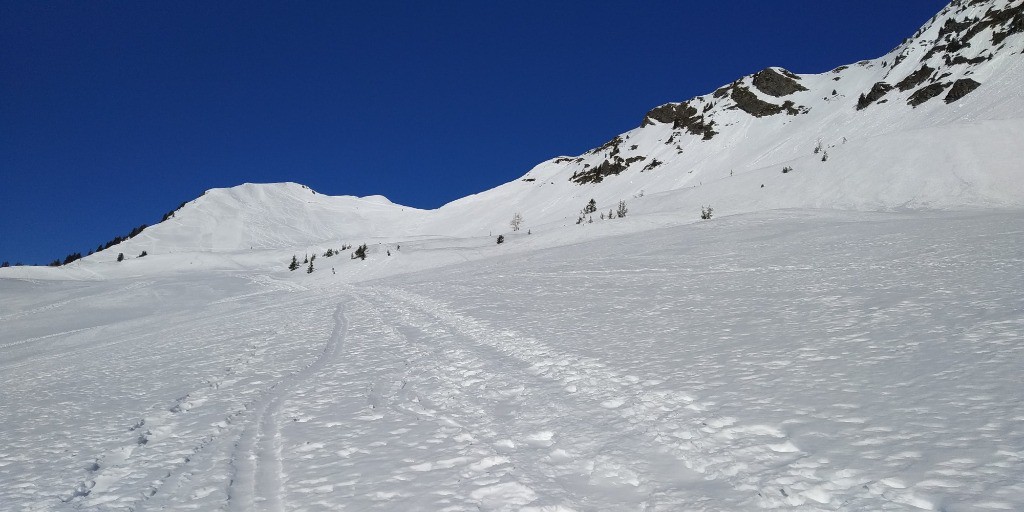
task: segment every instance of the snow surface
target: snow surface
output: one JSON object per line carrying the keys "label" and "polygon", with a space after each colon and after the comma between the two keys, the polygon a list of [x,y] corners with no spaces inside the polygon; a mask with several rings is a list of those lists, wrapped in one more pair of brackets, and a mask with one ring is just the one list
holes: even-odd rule
{"label": "snow surface", "polygon": [[[709,140],[654,120],[593,151],[542,163],[515,181],[429,211],[405,207],[381,197],[325,196],[296,183],[252,184],[209,191],[132,239],[60,268],[0,268],[0,510],[451,510],[598,511],[609,510],[1024,510],[1024,101],[1024,33],[1009,34],[995,47],[991,27],[976,35],[953,56],[935,50],[992,9],[1019,9],[1022,1],[954,2],[892,53],[818,75],[792,75],[806,89],[777,99],[755,89],[751,75],[732,83],[773,104],[791,100],[804,114],[753,117],[724,93],[691,98],[719,132]],[[899,89],[859,111],[856,100],[877,82],[896,83],[925,64],[936,69],[931,80],[976,79],[980,87],[948,106],[940,96],[913,108]],[[571,177],[615,157],[634,160],[622,173],[580,186]],[[366,243],[366,261],[325,252]],[[285,269],[293,257],[315,256],[312,273]],[[626,218],[600,219],[621,200],[629,206]],[[577,224],[581,208],[593,197],[599,211]],[[715,207],[713,220],[697,220],[706,204]],[[519,232],[508,225],[517,211],[525,220]]]}
{"label": "snow surface", "polygon": [[[474,261],[361,282],[341,274],[211,270],[88,280],[0,279],[0,504],[4,510],[865,510],[1024,510],[1024,299],[1024,214],[1019,212],[901,213],[778,211],[724,218],[543,249],[477,256]],[[526,234],[506,242],[508,247],[533,243]]]}

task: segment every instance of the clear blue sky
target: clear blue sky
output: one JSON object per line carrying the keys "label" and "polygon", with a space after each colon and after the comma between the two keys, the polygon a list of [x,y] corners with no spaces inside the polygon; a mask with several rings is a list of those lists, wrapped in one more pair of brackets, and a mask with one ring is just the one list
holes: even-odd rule
{"label": "clear blue sky", "polygon": [[149,2],[0,0],[0,260],[43,264],[72,252],[84,253],[140,224],[155,224],[164,213],[212,188],[251,182],[298,181],[326,194],[382,194],[399,203],[428,209],[511,180],[550,156],[578,154],[638,125],[647,110],[664,102],[686,100],[772,64],[808,74],[887,53],[946,4],[938,0],[667,2],[578,1],[454,2]]}

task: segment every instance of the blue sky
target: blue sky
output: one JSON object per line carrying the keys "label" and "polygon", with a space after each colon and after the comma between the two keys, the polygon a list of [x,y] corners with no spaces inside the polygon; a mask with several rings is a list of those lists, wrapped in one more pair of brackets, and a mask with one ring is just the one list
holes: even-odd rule
{"label": "blue sky", "polygon": [[0,261],[43,264],[72,252],[84,253],[140,224],[155,224],[164,213],[212,188],[251,182],[297,181],[329,195],[384,195],[399,203],[428,209],[516,178],[550,156],[579,154],[640,123],[644,112],[661,103],[688,99],[770,65],[810,74],[887,53],[946,4],[936,0],[893,1],[581,2],[37,2],[0,0]]}

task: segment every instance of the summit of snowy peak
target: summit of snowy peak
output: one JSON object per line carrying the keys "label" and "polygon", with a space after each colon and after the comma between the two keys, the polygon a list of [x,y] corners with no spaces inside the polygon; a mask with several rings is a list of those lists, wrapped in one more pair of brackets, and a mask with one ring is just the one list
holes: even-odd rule
{"label": "summit of snowy peak", "polygon": [[115,246],[112,251],[131,254],[143,251],[152,254],[179,252],[228,252],[246,250],[275,249],[321,243],[330,240],[408,233],[417,223],[424,211],[397,205],[380,195],[363,197],[323,195],[305,185],[288,182],[264,184],[247,183],[233,187],[210,189],[201,196],[184,204],[162,222]]}

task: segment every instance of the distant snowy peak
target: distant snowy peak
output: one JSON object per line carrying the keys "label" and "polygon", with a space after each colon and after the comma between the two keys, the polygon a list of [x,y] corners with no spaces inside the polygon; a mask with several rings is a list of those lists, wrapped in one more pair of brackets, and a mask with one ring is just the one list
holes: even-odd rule
{"label": "distant snowy peak", "polygon": [[[579,157],[560,157],[550,162],[566,167],[566,179],[578,185],[596,184],[625,172],[636,173],[683,166],[689,172],[710,161],[695,149],[694,141],[703,142],[715,151],[735,151],[737,145],[759,144],[757,139],[771,139],[783,145],[803,135],[798,127],[814,127],[820,134],[817,139],[845,140],[852,135],[869,136],[887,130],[896,131],[942,125],[968,119],[1001,118],[1024,111],[1019,92],[1007,94],[999,88],[1020,83],[1024,48],[1024,0],[955,0],[886,56],[838,67],[826,73],[801,75],[780,67],[768,67],[723,86],[710,93],[681,102],[665,103],[646,112],[638,129],[620,135]],[[986,101],[952,115],[937,115],[933,106],[959,105],[964,98],[1001,80]],[[757,161],[772,155],[750,155]],[[737,164],[710,159],[733,167]],[[653,146],[648,143],[652,138],[660,144]],[[803,116],[810,120],[794,122]]]}
{"label": "distant snowy peak", "polygon": [[383,197],[326,196],[298,183],[252,184],[213,190],[181,207],[159,224],[118,245],[113,254],[193,252],[227,253],[292,248],[297,251],[373,241],[492,236],[507,231],[514,214],[524,217],[526,231],[571,226],[582,219],[579,210],[593,199],[602,214],[628,200],[630,213],[681,222],[697,217],[703,205],[712,204],[719,215],[787,208],[827,208],[865,210],[1024,207],[1024,178],[1018,164],[1024,137],[1024,0],[960,0],[949,5],[888,54],[816,74],[799,74],[781,67],[767,67],[691,100],[660,105],[644,114],[640,125],[579,156],[562,156],[540,163],[518,180],[453,201],[439,209],[426,211],[395,204]]}
{"label": "distant snowy peak", "polygon": [[307,186],[295,183],[245,184],[234,187],[210,189],[198,198],[185,204],[162,222],[148,228],[138,235],[117,245],[115,251],[134,254],[144,251],[150,254],[197,251],[204,252],[225,252],[299,246],[322,241],[342,242],[341,237],[364,239],[375,236],[381,231],[404,232],[395,225],[413,229],[422,214],[421,210],[394,204],[382,195],[364,197],[323,195]]}

